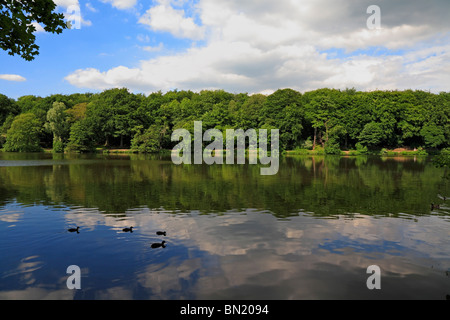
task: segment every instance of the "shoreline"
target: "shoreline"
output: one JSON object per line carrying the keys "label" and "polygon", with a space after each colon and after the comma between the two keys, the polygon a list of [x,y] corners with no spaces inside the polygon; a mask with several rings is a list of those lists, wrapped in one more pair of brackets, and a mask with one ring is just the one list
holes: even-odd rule
{"label": "shoreline", "polygon": [[[280,155],[291,156],[337,156],[345,157],[358,156],[370,156],[393,157],[406,156],[404,157],[415,156],[432,156],[440,154],[441,150],[411,150],[403,148],[398,148],[389,150],[385,149],[377,150],[375,151],[361,152],[357,150],[341,150],[341,154],[327,154],[322,147],[315,150],[302,149],[292,150],[288,150],[280,152]],[[159,152],[149,153],[141,153],[132,149],[120,148],[102,149],[104,148],[96,148],[96,150],[91,152],[86,152],[88,155],[89,153],[96,154],[113,154],[117,155],[144,154],[171,154],[172,150],[164,149]],[[46,148],[40,151],[32,153],[53,153],[53,149]],[[79,152],[63,152],[59,154],[76,154]],[[1,154],[5,151],[0,150]],[[248,150],[246,150],[246,154],[248,155]],[[13,152],[20,154],[21,152]]]}

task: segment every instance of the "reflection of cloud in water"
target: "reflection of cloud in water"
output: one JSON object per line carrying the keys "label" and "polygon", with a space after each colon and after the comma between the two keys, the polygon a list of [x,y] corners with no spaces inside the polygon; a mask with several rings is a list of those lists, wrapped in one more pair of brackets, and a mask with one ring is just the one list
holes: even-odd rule
{"label": "reflection of cloud in water", "polygon": [[57,290],[45,288],[35,287],[29,287],[22,290],[0,291],[0,299],[9,300],[72,300],[75,293],[71,290],[63,289]]}
{"label": "reflection of cloud in water", "polygon": [[20,213],[10,213],[2,214],[0,211],[0,221],[11,223],[14,223],[19,221],[21,217],[22,214]]}
{"label": "reflection of cloud in water", "polygon": [[95,294],[95,299],[100,300],[132,300],[133,298],[133,293],[131,289],[120,287],[113,286],[113,287],[103,290],[101,290]]}
{"label": "reflection of cloud in water", "polygon": [[[0,208],[0,221],[11,223],[19,222],[21,219],[23,215],[23,211],[22,210],[18,210],[18,206],[17,206],[13,204],[8,204],[4,207]],[[10,225],[10,227],[11,227],[15,225]]]}
{"label": "reflection of cloud in water", "polygon": [[38,283],[36,276],[36,272],[43,268],[45,265],[44,261],[39,260],[40,256],[29,256],[21,260],[17,268],[3,276],[3,281],[11,277],[17,279],[23,289],[10,290],[0,291],[0,299],[9,300],[26,300],[47,299],[52,300],[73,299],[74,291],[65,289],[60,289],[62,288],[61,284],[66,282],[65,276],[55,283],[43,285]]}
{"label": "reflection of cloud in water", "polygon": [[[201,216],[195,213],[171,214],[142,208],[128,212],[122,217],[101,214],[97,211],[67,213],[67,220],[74,224],[87,226],[93,229],[102,224],[116,230],[133,225],[142,237],[155,237],[155,231],[161,229],[167,230],[169,246],[166,252],[172,252],[169,259],[159,263],[148,263],[136,272],[136,281],[149,292],[151,299],[210,299],[227,299],[231,298],[248,299],[373,298],[398,298],[419,297],[440,299],[445,296],[445,285],[444,272],[449,266],[449,247],[444,245],[447,225],[437,216],[418,217],[416,222],[405,224],[402,219],[394,218],[377,219],[369,216],[339,217],[335,219],[314,219],[305,215],[286,220],[278,220],[272,215],[249,212],[228,212],[223,215]],[[382,293],[370,292],[365,286],[367,266],[378,264],[382,270]],[[127,287],[114,287],[100,292],[99,296],[107,298],[119,297],[127,299],[134,296]]]}
{"label": "reflection of cloud in water", "polygon": [[20,277],[20,281],[26,285],[30,285],[34,283],[35,279],[33,275],[33,272],[41,268],[43,264],[42,261],[35,260],[40,257],[38,257],[38,256],[32,256],[21,259],[21,260],[19,264],[15,270],[8,274],[8,276],[12,276],[19,275]]}

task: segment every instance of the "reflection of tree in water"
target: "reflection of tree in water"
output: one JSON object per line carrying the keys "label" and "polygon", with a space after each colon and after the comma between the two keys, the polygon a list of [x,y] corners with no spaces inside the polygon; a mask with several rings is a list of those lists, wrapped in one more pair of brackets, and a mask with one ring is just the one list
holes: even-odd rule
{"label": "reflection of tree in water", "polygon": [[280,159],[280,170],[276,176],[260,176],[260,165],[173,165],[169,159],[162,157],[152,158],[140,155],[110,157],[91,155],[97,161],[88,161],[89,157],[69,164],[38,166],[6,167],[0,169],[1,202],[14,196],[19,203],[28,204],[38,203],[96,208],[102,212],[122,214],[130,209],[142,206],[183,212],[197,210],[203,213],[222,213],[232,209],[243,209],[251,208],[269,211],[279,217],[289,217],[303,211],[319,216],[326,216],[353,213],[390,215],[400,213],[429,214],[429,205],[437,195],[436,188],[443,191],[449,184],[442,181],[437,169],[424,159],[404,158],[400,161],[376,157],[288,157]]}
{"label": "reflection of tree in water", "polygon": [[17,191],[14,189],[8,187],[4,187],[3,182],[0,178],[0,206],[4,206],[8,201],[12,201],[16,196],[17,195]]}

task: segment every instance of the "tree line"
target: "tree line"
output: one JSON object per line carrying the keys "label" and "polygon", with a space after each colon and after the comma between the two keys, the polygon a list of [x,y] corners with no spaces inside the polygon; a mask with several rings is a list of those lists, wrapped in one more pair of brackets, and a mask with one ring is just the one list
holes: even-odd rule
{"label": "tree line", "polygon": [[450,93],[444,92],[437,94],[419,90],[362,92],[352,89],[341,90],[325,88],[301,93],[292,89],[280,89],[270,95],[239,93],[232,93],[220,90],[155,92],[148,95],[131,93],[127,88],[116,88],[97,93],[56,94],[45,97],[26,95],[14,100],[0,93],[0,146],[4,152],[35,152],[50,147],[55,152],[93,152],[97,147],[108,148],[128,148],[136,152],[149,153],[172,148],[177,142],[171,142],[171,134],[176,129],[188,129],[193,135],[194,121],[203,121],[203,130],[215,128],[224,132],[228,129],[280,129],[280,149],[285,150],[322,148],[326,154],[338,154],[343,150],[379,150],[383,148],[440,149],[450,147]]}
{"label": "tree line", "polygon": [[[300,208],[315,216],[333,216],[355,212],[365,215],[384,215],[404,218],[404,214],[420,215],[429,210],[430,199],[435,199],[438,191],[448,196],[448,182],[442,180],[442,171],[429,164],[426,158],[406,158],[403,162],[387,157],[281,157],[279,174],[261,179],[259,166],[252,165],[244,166],[172,166],[163,161],[147,161],[151,159],[160,159],[159,155],[130,154],[127,158],[138,161],[130,161],[125,164],[111,164],[106,166],[98,162],[85,163],[73,162],[69,165],[55,166],[43,166],[38,169],[30,166],[12,166],[0,168],[0,207],[12,201],[26,205],[40,204],[46,206],[71,207],[96,208],[103,213],[114,213],[124,218],[127,211],[137,208],[163,208],[173,213],[195,211],[204,214],[224,213],[237,208],[254,208],[268,210],[281,219],[298,214]],[[81,159],[78,154],[55,154],[53,159]],[[17,155],[3,154],[2,160],[17,160]],[[115,155],[99,155],[99,159],[117,159]],[[37,155],[29,154],[26,159],[41,159]],[[392,198],[396,201],[385,201]]]}

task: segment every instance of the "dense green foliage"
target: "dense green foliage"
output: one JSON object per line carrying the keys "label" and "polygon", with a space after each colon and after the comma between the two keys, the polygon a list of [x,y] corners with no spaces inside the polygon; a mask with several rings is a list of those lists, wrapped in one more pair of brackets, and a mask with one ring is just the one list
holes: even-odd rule
{"label": "dense green foliage", "polygon": [[59,153],[64,151],[64,145],[63,140],[66,140],[70,129],[69,123],[67,120],[68,116],[64,103],[60,102],[54,102],[52,107],[47,113],[47,117],[46,128],[53,133],[53,151]]}
{"label": "dense green foliage", "polygon": [[450,172],[448,171],[450,168],[450,148],[447,148],[442,150],[440,154],[435,157],[434,157],[433,161],[437,168],[438,167],[444,168],[444,178],[450,179]]}
{"label": "dense green foliage", "polygon": [[6,142],[4,146],[5,151],[16,152],[34,152],[42,150],[39,144],[39,135],[41,130],[42,124],[33,114],[29,113],[24,113],[16,117],[12,123],[10,128],[7,132],[7,138]]}
{"label": "dense green foliage", "polygon": [[27,61],[33,60],[39,53],[39,46],[35,43],[36,37],[33,33],[36,29],[32,22],[42,24],[45,31],[58,34],[68,27],[64,19],[64,14],[55,12],[56,8],[56,4],[51,0],[28,1],[10,0],[0,0],[0,49],[6,50],[8,54],[13,55],[17,54]]}
{"label": "dense green foliage", "polygon": [[93,150],[97,147],[108,148],[130,148],[137,152],[154,152],[164,149],[171,149],[177,142],[171,142],[171,134],[175,129],[184,128],[193,133],[194,121],[203,121],[203,130],[215,128],[224,131],[229,128],[239,129],[280,128],[280,145],[283,150],[294,150],[313,149],[328,154],[340,154],[342,150],[357,150],[361,153],[369,153],[375,150],[402,148],[425,150],[439,150],[450,146],[450,93],[435,94],[423,91],[384,91],[360,92],[353,89],[342,90],[322,89],[301,93],[291,89],[281,89],[268,96],[259,94],[251,95],[243,93],[235,94],[220,90],[195,93],[191,91],[172,91],[165,93],[158,92],[147,95],[130,93],[126,88],[106,90],[97,94],[52,95],[47,97],[23,96],[15,100],[0,94],[0,134],[6,150],[31,150],[14,147],[17,142],[17,134],[24,129],[15,122],[26,114],[41,125],[41,130],[35,130],[27,139],[35,139],[30,145],[53,149],[84,152]]}

